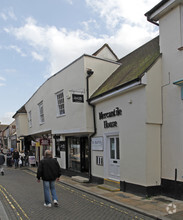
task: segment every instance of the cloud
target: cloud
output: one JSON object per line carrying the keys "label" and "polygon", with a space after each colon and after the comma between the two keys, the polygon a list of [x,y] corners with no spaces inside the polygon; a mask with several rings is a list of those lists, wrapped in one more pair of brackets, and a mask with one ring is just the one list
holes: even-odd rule
{"label": "cloud", "polygon": [[0,13],[0,17],[4,20],[6,21],[8,18],[5,13],[1,12],[3,13]]}
{"label": "cloud", "polygon": [[[106,25],[106,27],[111,30],[106,34],[102,36],[97,36],[89,33],[89,29],[95,25],[95,29],[98,28],[96,20],[92,19],[83,22],[84,30],[79,29],[75,30],[68,30],[65,28],[58,28],[54,26],[40,26],[35,19],[31,17],[27,18],[23,26],[16,28],[8,28],[4,29],[8,34],[12,34],[20,41],[28,44],[33,52],[31,54],[33,58],[39,61],[45,60],[49,65],[45,74],[47,77],[57,72],[64,67],[80,56],[85,53],[91,54],[101,47],[104,43],[108,43],[116,54],[120,58],[143,44],[157,35],[158,35],[158,29],[155,29],[155,26],[146,21],[144,14],[146,12],[154,6],[160,0],[134,0],[130,1],[108,0],[85,0],[86,4],[96,13],[97,13]],[[20,48],[14,46],[12,48],[22,55],[25,55]]]}
{"label": "cloud", "polygon": [[2,81],[6,81],[7,80],[3,77],[0,77],[1,82]]}
{"label": "cloud", "polygon": [[84,29],[84,30],[88,32],[90,30],[91,26],[97,29],[99,29],[99,25],[98,25],[96,20],[92,19],[91,19],[87,21],[84,21],[81,23]]}
{"label": "cloud", "polygon": [[[82,30],[68,31],[65,28],[59,29],[54,26],[48,26],[44,27],[37,25],[36,21],[32,18],[27,18],[25,25],[19,28],[10,28],[5,31],[10,34],[10,33],[14,35],[18,40],[26,42],[28,45],[32,47],[34,51],[32,55],[35,59],[42,60],[44,59],[48,61],[50,65],[48,71],[49,74],[53,74],[58,71],[66,65],[67,65],[79,56],[80,56],[88,50],[88,48],[92,48],[94,53],[97,42],[104,43],[104,40],[94,38],[94,37],[83,32]],[[13,49],[19,49],[14,47],[10,47]]]}
{"label": "cloud", "polygon": [[18,71],[15,69],[5,69],[4,72],[9,73],[14,73]]}
{"label": "cloud", "polygon": [[13,112],[6,112],[4,116],[0,117],[0,120],[1,124],[7,124],[7,125],[12,123],[14,120],[12,117],[15,113]]}
{"label": "cloud", "polygon": [[2,81],[6,81],[6,79],[5,78],[0,76],[0,87],[6,86],[6,84],[1,82]]}
{"label": "cloud", "polygon": [[41,55],[34,51],[33,50],[32,55],[35,60],[42,61],[44,60],[44,57]]}
{"label": "cloud", "polygon": [[109,29],[117,27],[119,27],[119,25],[123,23],[131,25],[146,26],[145,18],[144,16],[145,12],[146,12],[158,3],[159,3],[159,0],[136,0],[126,1],[112,0],[114,1],[108,0],[99,0],[101,1],[95,0],[85,0],[87,5],[93,9],[102,19],[106,21],[106,25]]}
{"label": "cloud", "polygon": [[4,11],[0,13],[0,17],[5,21],[7,21],[9,19],[15,20],[16,22],[17,18],[12,7],[11,7],[7,9],[2,10]]}
{"label": "cloud", "polygon": [[66,0],[71,6],[73,3],[73,1],[71,0]]}
{"label": "cloud", "polygon": [[21,56],[25,57],[26,55],[26,54],[22,52],[21,48],[17,47],[19,46],[13,45],[11,45],[5,48],[10,49],[11,49],[15,51],[21,55]]}

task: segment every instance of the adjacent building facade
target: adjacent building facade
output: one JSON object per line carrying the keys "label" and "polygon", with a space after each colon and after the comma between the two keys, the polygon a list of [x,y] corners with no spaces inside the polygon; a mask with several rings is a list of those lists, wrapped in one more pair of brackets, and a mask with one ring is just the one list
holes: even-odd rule
{"label": "adjacent building facade", "polygon": [[[18,138],[23,139],[25,144],[25,151],[31,151],[36,157],[38,163],[42,158],[46,149],[52,149],[56,158],[57,156],[62,168],[71,171],[88,173],[91,167],[90,162],[89,138],[94,132],[93,107],[88,104],[87,99],[101,84],[104,80],[108,78],[111,73],[118,68],[121,64],[116,62],[117,58],[108,45],[104,45],[101,49],[96,52],[93,56],[83,55],[62,70],[51,77],[43,84],[14,116],[17,123],[17,132]],[[24,125],[26,128],[22,129]]]}
{"label": "adjacent building facade", "polygon": [[102,183],[105,178],[119,182],[121,190],[152,195],[163,192],[182,199],[181,194],[183,187],[183,171],[182,167],[183,161],[182,133],[183,123],[183,39],[183,0],[163,0],[146,14],[147,20],[159,26],[160,35],[121,59],[118,59],[109,46],[105,45],[92,55],[83,55],[65,68],[48,79],[17,112],[14,116],[17,128],[17,136],[21,140],[22,148],[33,151],[38,162],[42,157],[46,149],[52,149],[64,171],[73,171],[81,175],[85,172],[91,181],[97,181]]}

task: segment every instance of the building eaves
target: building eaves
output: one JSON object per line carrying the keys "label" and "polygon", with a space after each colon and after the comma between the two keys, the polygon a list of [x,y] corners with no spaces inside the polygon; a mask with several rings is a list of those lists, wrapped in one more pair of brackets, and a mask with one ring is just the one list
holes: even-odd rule
{"label": "building eaves", "polygon": [[156,5],[150,10],[146,13],[145,12],[145,16],[147,17],[147,19],[156,11],[160,8],[166,3],[170,0],[163,0]]}
{"label": "building eaves", "polygon": [[24,105],[11,117],[13,118],[18,114],[23,113],[23,114],[27,113],[26,108],[25,110],[25,105]]}
{"label": "building eaves", "polygon": [[183,4],[183,0],[162,0],[162,1],[146,13],[145,12],[145,16],[146,16],[148,21],[159,26],[159,24],[157,23],[161,17],[168,13],[171,10],[179,5],[182,5]]}
{"label": "building eaves", "polygon": [[125,85],[136,80],[138,81],[144,74],[154,63],[159,57],[160,55],[159,40],[159,36],[145,44],[131,53],[119,60],[117,61],[122,64],[117,70],[113,72],[109,78],[96,90],[90,98],[92,100],[107,93],[109,93],[124,86]]}

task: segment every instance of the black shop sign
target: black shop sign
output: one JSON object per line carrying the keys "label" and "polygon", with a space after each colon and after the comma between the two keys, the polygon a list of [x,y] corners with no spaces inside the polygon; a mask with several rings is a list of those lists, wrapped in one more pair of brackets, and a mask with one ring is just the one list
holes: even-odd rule
{"label": "black shop sign", "polygon": [[72,94],[72,100],[73,102],[82,103],[84,102],[84,95],[80,94]]}

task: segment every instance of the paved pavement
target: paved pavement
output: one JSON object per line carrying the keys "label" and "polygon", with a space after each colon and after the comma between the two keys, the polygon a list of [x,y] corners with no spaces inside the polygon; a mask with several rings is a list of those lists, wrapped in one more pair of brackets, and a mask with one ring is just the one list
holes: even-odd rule
{"label": "paved pavement", "polygon": [[[168,197],[162,196],[157,196],[149,198],[140,197],[133,194],[128,193],[120,191],[116,192],[110,192],[110,191],[99,188],[97,184],[89,183],[81,183],[74,180],[70,177],[62,175],[60,179],[61,182],[91,194],[102,198],[111,201],[116,204],[124,206],[140,212],[146,213],[163,220],[169,220],[167,219],[176,220],[183,220],[183,201],[173,199]],[[28,169],[32,170],[30,171],[36,172],[37,168],[33,167]]]}

